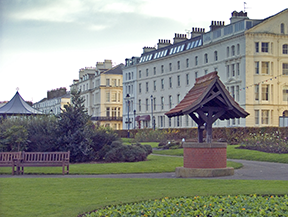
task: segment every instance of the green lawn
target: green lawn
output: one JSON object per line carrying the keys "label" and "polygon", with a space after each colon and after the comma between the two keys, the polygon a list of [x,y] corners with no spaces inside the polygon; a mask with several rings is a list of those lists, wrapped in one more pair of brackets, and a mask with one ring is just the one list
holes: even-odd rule
{"label": "green lawn", "polygon": [[[149,155],[147,161],[138,162],[130,163],[104,163],[106,164],[92,163],[70,164],[70,170],[69,174],[73,175],[78,174],[114,174],[137,173],[153,173],[170,172],[174,172],[176,167],[180,167],[183,166],[183,157],[173,157],[161,156]],[[62,167],[26,167],[25,170],[25,174],[62,174]],[[0,167],[0,174],[11,174],[11,167]],[[229,167],[234,167],[235,169],[239,168],[243,165],[238,163],[232,162],[228,162],[227,165]]]}
{"label": "green lawn", "polygon": [[[227,148],[227,158],[230,159],[240,159],[258,161],[274,162],[281,163],[288,163],[288,154],[281,154],[267,153],[258,151],[243,149],[239,149],[235,148],[239,146],[235,145],[228,145]],[[168,150],[154,150],[153,153],[156,154],[170,155],[183,156],[183,149],[170,149]]]}
{"label": "green lawn", "polygon": [[76,217],[79,214],[97,209],[106,205],[119,204],[168,197],[192,196],[201,195],[227,195],[250,194],[270,195],[271,194],[288,194],[288,186],[287,181],[275,181],[241,180],[191,179],[112,179],[90,178],[0,178],[0,216],[10,217],[53,216],[57,217],[68,216],[72,216]]}

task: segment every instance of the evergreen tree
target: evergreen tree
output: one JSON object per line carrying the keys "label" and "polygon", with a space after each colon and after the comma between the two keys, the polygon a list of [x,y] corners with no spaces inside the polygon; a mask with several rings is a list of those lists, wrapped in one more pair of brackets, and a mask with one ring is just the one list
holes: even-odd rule
{"label": "evergreen tree", "polygon": [[70,151],[70,158],[72,162],[81,162],[89,160],[89,157],[92,150],[90,146],[91,140],[91,136],[93,129],[89,123],[90,117],[85,109],[84,104],[85,100],[80,96],[81,92],[74,89],[75,90],[71,90],[71,104],[64,105],[64,108],[59,116],[57,133],[58,135],[57,143],[60,151]]}

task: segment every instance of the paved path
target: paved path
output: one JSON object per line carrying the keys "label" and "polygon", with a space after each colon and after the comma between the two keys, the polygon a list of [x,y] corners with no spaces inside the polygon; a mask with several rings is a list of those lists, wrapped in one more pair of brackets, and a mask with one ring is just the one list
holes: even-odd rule
{"label": "paved path", "polygon": [[[243,168],[235,170],[235,174],[232,176],[221,177],[205,178],[200,179],[231,179],[254,180],[288,180],[288,164],[274,163],[253,161],[241,160],[235,160],[230,159],[229,161],[239,162],[243,164]],[[155,173],[133,174],[122,174],[100,175],[42,175],[14,175],[16,176],[8,175],[0,175],[0,178],[176,178],[174,172],[172,173]]]}

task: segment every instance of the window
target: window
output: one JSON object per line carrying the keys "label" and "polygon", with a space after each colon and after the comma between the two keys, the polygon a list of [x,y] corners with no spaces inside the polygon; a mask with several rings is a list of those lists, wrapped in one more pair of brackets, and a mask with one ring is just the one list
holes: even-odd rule
{"label": "window", "polygon": [[259,84],[256,84],[255,87],[255,100],[259,100]]}
{"label": "window", "polygon": [[181,86],[180,81],[180,75],[178,75],[177,78],[177,84],[179,88]]}
{"label": "window", "polygon": [[261,51],[264,52],[268,53],[268,42],[262,42],[261,47]]}
{"label": "window", "polygon": [[238,77],[240,74],[240,63],[237,63],[236,66],[236,71]]}
{"label": "window", "polygon": [[106,110],[106,117],[110,117],[110,107],[107,107]]}
{"label": "window", "polygon": [[286,85],[287,86],[283,86],[283,101],[288,101],[288,86]]}
{"label": "window", "polygon": [[235,56],[235,48],[234,44],[231,48],[231,55],[234,56]]}
{"label": "window", "polygon": [[153,108],[155,112],[156,109],[156,98],[154,96],[153,101]]}
{"label": "window", "polygon": [[240,97],[239,99],[240,95],[239,90],[239,86],[237,84],[236,89],[236,101],[239,101]]}
{"label": "window", "polygon": [[[131,80],[131,73],[129,71],[128,75],[128,79]],[[126,73],[126,75],[127,75],[127,74]],[[126,80],[127,80],[127,79],[126,78]]]}
{"label": "window", "polygon": [[283,63],[282,66],[282,74],[284,75],[288,75],[288,63]]}
{"label": "window", "polygon": [[268,124],[269,122],[269,110],[262,110],[261,113],[261,123],[264,124]]}
{"label": "window", "polygon": [[161,108],[163,111],[164,107],[164,97],[161,97]]}
{"label": "window", "polygon": [[141,111],[141,99],[139,99],[138,109],[140,113]]}
{"label": "window", "polygon": [[198,78],[198,72],[195,72],[195,79]]}
{"label": "window", "polygon": [[168,120],[168,124],[170,128],[172,126],[172,122],[170,117]]}
{"label": "window", "polygon": [[149,71],[150,70],[146,69],[146,74],[147,78],[149,75]]}
{"label": "window", "polygon": [[109,87],[110,85],[110,79],[106,79],[106,86]]}
{"label": "window", "polygon": [[186,76],[186,85],[189,85],[189,73],[187,73]]}
{"label": "window", "polygon": [[178,70],[180,70],[180,60],[179,62],[178,60],[177,65]]}
{"label": "window", "polygon": [[232,75],[234,78],[235,74],[235,64],[232,64],[231,67]]}
{"label": "window", "polygon": [[161,79],[161,88],[163,91],[164,87],[164,79]]}
{"label": "window", "polygon": [[257,62],[259,61],[255,62],[255,74],[259,74],[259,62]]}
{"label": "window", "polygon": [[115,91],[113,94],[112,92],[111,98],[111,102],[116,102],[117,100],[117,93]]}
{"label": "window", "polygon": [[284,23],[281,23],[280,30],[281,34],[285,34],[285,28]]}
{"label": "window", "polygon": [[181,103],[180,102],[180,94],[177,94],[177,104]]}
{"label": "window", "polygon": [[269,72],[269,62],[262,62],[261,65],[261,73],[263,74],[267,74],[268,76]]}
{"label": "window", "polygon": [[237,55],[241,54],[240,53],[240,44],[237,44]]}
{"label": "window", "polygon": [[153,81],[154,91],[156,91],[156,80]]}
{"label": "window", "polygon": [[149,109],[149,102],[147,97],[146,99],[146,111],[150,110]]}
{"label": "window", "polygon": [[169,77],[169,88],[172,88],[172,77]]}
{"label": "window", "polygon": [[190,67],[189,66],[189,59],[186,59],[186,68]]}
{"label": "window", "polygon": [[255,110],[255,124],[259,125],[259,110]]}
{"label": "window", "polygon": [[204,63],[208,63],[208,55],[207,52],[204,56]]}
{"label": "window", "polygon": [[269,86],[267,85],[262,85],[261,92],[262,90],[262,100],[267,101],[269,100]]}
{"label": "window", "polygon": [[169,63],[169,71],[172,71],[172,63]]}
{"label": "window", "polygon": [[229,55],[230,51],[229,47],[226,48],[226,54],[228,58],[230,54]]}
{"label": "window", "polygon": [[228,65],[226,66],[226,70],[227,78],[231,77],[230,76],[230,66]]}
{"label": "window", "polygon": [[112,110],[112,117],[116,117],[117,112],[117,108],[115,107],[113,107]]}
{"label": "window", "polygon": [[231,95],[233,98],[234,100],[235,98],[235,90],[234,86],[231,86]]}
{"label": "window", "polygon": [[139,70],[139,78],[141,78],[141,70]]}
{"label": "window", "polygon": [[195,66],[199,65],[198,64],[198,56],[195,56]]}
{"label": "window", "polygon": [[204,70],[204,74],[207,75],[208,74],[208,70]]}
{"label": "window", "polygon": [[284,54],[288,54],[288,44],[284,44],[283,46],[282,53]]}
{"label": "window", "polygon": [[164,73],[164,65],[161,65],[161,73]]}
{"label": "window", "polygon": [[149,84],[150,83],[146,82],[146,92],[149,92]]}
{"label": "window", "polygon": [[106,95],[106,102],[110,102],[110,92],[107,92]]}
{"label": "window", "polygon": [[154,67],[153,70],[154,75],[156,75],[156,67]]}
{"label": "window", "polygon": [[259,42],[255,42],[255,52],[258,53],[259,51]]}
{"label": "window", "polygon": [[139,91],[140,95],[142,91],[141,84],[142,83],[139,83]]}
{"label": "window", "polygon": [[172,108],[172,97],[173,96],[169,95],[169,108]]}
{"label": "window", "polygon": [[214,51],[214,61],[218,61],[218,52],[216,51]]}

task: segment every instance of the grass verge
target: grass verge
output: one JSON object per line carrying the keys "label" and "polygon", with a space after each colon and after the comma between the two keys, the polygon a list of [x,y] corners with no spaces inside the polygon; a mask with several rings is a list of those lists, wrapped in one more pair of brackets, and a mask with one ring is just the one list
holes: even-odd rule
{"label": "grass verge", "polygon": [[150,199],[157,199],[167,197],[195,196],[216,195],[227,195],[250,194],[268,195],[272,194],[279,195],[288,194],[288,188],[287,181],[240,180],[194,179],[118,179],[84,178],[2,178],[0,181],[0,201],[1,207],[0,212],[0,216],[10,217],[43,216],[49,217],[76,216],[82,213],[91,211],[107,205],[137,202]]}
{"label": "grass verge", "polygon": [[[230,159],[239,159],[257,161],[262,161],[280,163],[288,163],[288,154],[283,154],[267,153],[258,151],[243,149],[239,149],[235,148],[240,146],[236,145],[228,145],[227,148],[227,158]],[[153,150],[154,155],[155,154],[170,155],[183,156],[183,149],[170,149],[168,150]]]}

